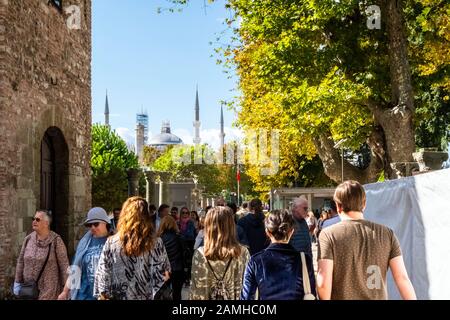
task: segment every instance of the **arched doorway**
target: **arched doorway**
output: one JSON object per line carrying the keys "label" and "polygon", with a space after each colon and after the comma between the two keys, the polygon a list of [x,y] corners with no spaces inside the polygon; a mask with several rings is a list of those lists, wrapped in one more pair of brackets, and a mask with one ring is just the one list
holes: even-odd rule
{"label": "arched doorway", "polygon": [[69,235],[68,198],[69,188],[68,169],[68,148],[64,137],[60,129],[56,127],[49,127],[42,138],[41,145],[40,192],[40,202],[39,209],[51,210],[53,219],[51,229],[60,235],[66,244],[69,239]]}
{"label": "arched doorway", "polygon": [[55,154],[53,146],[52,140],[47,133],[43,137],[41,144],[41,174],[40,203],[40,208],[43,209],[54,211],[54,198],[55,200],[54,192],[55,164]]}

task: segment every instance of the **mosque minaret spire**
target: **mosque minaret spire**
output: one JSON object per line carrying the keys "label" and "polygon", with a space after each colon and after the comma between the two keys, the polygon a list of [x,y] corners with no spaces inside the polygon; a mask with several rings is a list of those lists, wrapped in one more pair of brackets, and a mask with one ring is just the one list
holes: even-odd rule
{"label": "mosque minaret spire", "polygon": [[194,129],[194,137],[193,141],[195,145],[197,145],[201,143],[200,132],[200,128],[201,124],[200,119],[199,97],[198,96],[198,86],[197,84],[196,92],[195,111],[195,119],[193,123]]}

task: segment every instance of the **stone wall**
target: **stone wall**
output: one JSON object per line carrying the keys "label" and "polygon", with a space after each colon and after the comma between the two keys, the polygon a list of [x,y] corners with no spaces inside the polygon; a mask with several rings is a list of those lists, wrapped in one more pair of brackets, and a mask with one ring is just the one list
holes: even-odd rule
{"label": "stone wall", "polygon": [[66,231],[63,236],[70,254],[73,252],[76,241],[82,230],[78,227],[90,206],[91,200],[90,159],[91,133],[91,0],[64,0],[63,6],[77,5],[81,10],[81,29],[71,29],[66,25],[69,15],[59,10],[47,0],[0,0],[0,208],[0,297],[5,294],[13,279],[16,261],[23,239],[30,230],[32,217],[36,209],[40,207],[41,142],[46,131],[52,127],[57,127],[67,143],[67,166],[66,187],[57,185],[56,198],[67,198],[67,207],[55,213],[63,223]]}

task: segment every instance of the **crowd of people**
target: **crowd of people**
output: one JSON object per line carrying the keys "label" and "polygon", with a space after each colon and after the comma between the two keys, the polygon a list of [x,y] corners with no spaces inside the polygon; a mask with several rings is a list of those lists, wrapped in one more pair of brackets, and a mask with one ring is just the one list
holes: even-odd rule
{"label": "crowd of people", "polygon": [[[233,204],[220,201],[213,207],[209,207],[199,213],[184,207],[180,209],[163,204],[157,208],[140,197],[130,197],[120,209],[114,209],[110,217],[103,208],[91,208],[84,222],[87,232],[79,242],[70,267],[66,247],[60,236],[50,230],[52,216],[48,211],[38,210],[33,218],[33,232],[25,238],[17,263],[13,293],[21,299],[100,300],[182,300],[183,285],[187,286],[190,300],[242,300],[387,299],[386,275],[389,267],[401,296],[405,299],[416,299],[415,293],[405,267],[399,242],[391,229],[364,219],[363,213],[366,202],[364,188],[357,181],[347,181],[337,186],[330,210],[322,211],[318,220],[308,207],[308,201],[302,197],[294,199],[291,210],[275,210],[265,213],[260,199],[254,199],[240,208]],[[318,249],[318,271],[314,271],[312,245],[316,241]]]}

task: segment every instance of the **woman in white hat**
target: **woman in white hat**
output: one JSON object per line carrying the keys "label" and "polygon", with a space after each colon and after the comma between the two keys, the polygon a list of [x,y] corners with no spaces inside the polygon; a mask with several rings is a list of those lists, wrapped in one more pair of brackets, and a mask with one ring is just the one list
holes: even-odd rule
{"label": "woman in white hat", "polygon": [[95,207],[90,210],[84,223],[89,230],[81,240],[78,245],[71,269],[71,273],[66,283],[64,290],[58,298],[60,300],[66,300],[70,297],[71,300],[95,300],[93,293],[95,274],[100,256],[109,234],[110,220],[106,212],[103,208]]}

